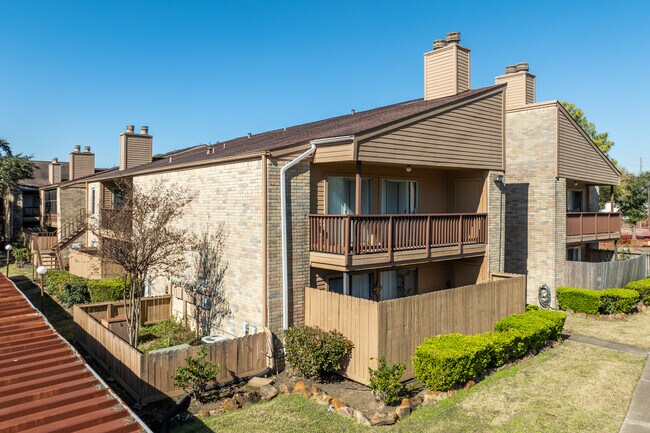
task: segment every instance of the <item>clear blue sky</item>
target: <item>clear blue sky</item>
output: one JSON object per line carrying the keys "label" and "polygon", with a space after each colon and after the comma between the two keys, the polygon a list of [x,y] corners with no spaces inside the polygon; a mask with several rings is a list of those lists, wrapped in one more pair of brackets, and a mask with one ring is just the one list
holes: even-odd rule
{"label": "clear blue sky", "polygon": [[118,163],[118,137],[126,124],[149,125],[156,153],[268,130],[415,98],[422,97],[422,54],[430,49],[432,41],[450,31],[462,31],[462,44],[472,49],[472,88],[491,84],[507,64],[528,61],[537,77],[537,100],[561,99],[575,102],[600,129],[607,131],[616,143],[611,155],[628,168],[638,170],[640,156],[650,169],[650,139],[644,134],[648,119],[650,56],[650,2],[444,1],[222,1],[0,1],[0,136],[9,141],[15,150],[44,160],[56,156],[65,159],[75,144],[92,146],[99,167]]}

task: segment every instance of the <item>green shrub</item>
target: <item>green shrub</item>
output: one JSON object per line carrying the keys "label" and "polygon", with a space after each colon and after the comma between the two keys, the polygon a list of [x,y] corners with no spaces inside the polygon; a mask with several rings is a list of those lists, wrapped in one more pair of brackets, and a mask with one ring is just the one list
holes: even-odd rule
{"label": "green shrub", "polygon": [[474,379],[486,369],[491,360],[491,343],[482,335],[469,336],[458,334],[444,334],[426,340],[418,346],[412,359],[416,377],[432,390],[445,391]]}
{"label": "green shrub", "polygon": [[634,281],[627,284],[626,289],[634,290],[638,292],[640,296],[641,301],[646,305],[650,305],[650,278],[646,278],[640,280]]}
{"label": "green shrub", "polygon": [[639,300],[640,295],[637,291],[628,289],[619,289],[613,288],[600,291],[601,306],[600,304],[599,312],[603,314],[630,313],[633,309]]}
{"label": "green shrub", "polygon": [[394,364],[388,366],[384,357],[380,357],[378,360],[379,365],[377,371],[369,367],[370,388],[377,399],[389,405],[399,402],[405,393],[405,387],[400,381],[406,367],[404,363]]}
{"label": "green shrub", "polygon": [[69,308],[76,304],[84,304],[90,302],[90,295],[88,291],[87,281],[76,281],[74,280],[69,282],[65,283],[63,293],[59,296],[59,300],[65,304]]}
{"label": "green shrub", "polygon": [[94,303],[97,302],[109,302],[122,300],[124,292],[124,280],[116,276],[116,278],[93,280],[88,280],[88,289],[90,297],[90,302]]}
{"label": "green shrub", "polygon": [[600,303],[600,292],[595,290],[583,289],[564,287],[557,287],[556,294],[559,308],[563,310],[572,310],[576,312],[580,312],[594,315],[599,313]]}
{"label": "green shrub", "polygon": [[483,334],[490,345],[491,355],[490,367],[498,367],[504,365],[510,359],[517,359],[523,356],[529,348],[526,345],[525,337],[523,333],[516,329],[509,329],[509,330],[501,332]]}
{"label": "green shrub", "polygon": [[203,345],[200,349],[196,358],[190,357],[186,358],[187,366],[181,366],[177,368],[174,378],[174,382],[176,386],[180,387],[201,403],[205,403],[205,395],[208,387],[213,384],[217,384],[217,377],[221,370],[219,364],[206,359],[207,355],[207,346]]}
{"label": "green shrub", "polygon": [[525,308],[526,313],[527,312],[532,311],[536,311],[540,310],[539,306],[535,304],[527,304]]}
{"label": "green shrub", "polygon": [[285,331],[286,358],[290,365],[304,376],[310,378],[321,378],[342,369],[353,346],[347,338],[337,331],[326,331],[316,327],[303,326],[291,328]]}
{"label": "green shrub", "polygon": [[85,283],[86,279],[76,276],[65,270],[50,270],[45,275],[45,288],[49,294],[66,303],[67,295],[66,284],[71,283]]}
{"label": "green shrub", "polygon": [[12,254],[16,263],[17,267],[21,267],[25,264],[30,261],[30,256],[29,252],[26,248],[22,247],[17,247],[13,249]]}
{"label": "green shrub", "polygon": [[543,318],[552,323],[551,329],[551,333],[549,337],[550,340],[558,340],[561,338],[566,318],[566,313],[558,311],[544,310],[537,310],[533,311],[530,311],[525,314]]}
{"label": "green shrub", "polygon": [[525,346],[529,349],[538,349],[544,346],[553,332],[553,322],[531,312],[528,313],[512,315],[501,320],[494,325],[495,332],[506,332],[512,330],[518,330],[522,335]]}

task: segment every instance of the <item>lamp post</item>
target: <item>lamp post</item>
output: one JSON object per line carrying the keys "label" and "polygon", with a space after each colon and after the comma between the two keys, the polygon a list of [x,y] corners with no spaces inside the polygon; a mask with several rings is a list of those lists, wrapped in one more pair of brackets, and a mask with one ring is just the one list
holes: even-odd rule
{"label": "lamp post", "polygon": [[5,249],[7,253],[7,266],[6,277],[9,278],[9,268],[10,258],[10,254],[12,250],[13,249],[11,244],[7,244],[5,247]]}
{"label": "lamp post", "polygon": [[41,285],[40,283],[41,304],[41,313],[45,315],[44,308],[44,275],[46,274],[47,270],[48,269],[44,266],[42,265],[37,268],[36,272],[40,275]]}

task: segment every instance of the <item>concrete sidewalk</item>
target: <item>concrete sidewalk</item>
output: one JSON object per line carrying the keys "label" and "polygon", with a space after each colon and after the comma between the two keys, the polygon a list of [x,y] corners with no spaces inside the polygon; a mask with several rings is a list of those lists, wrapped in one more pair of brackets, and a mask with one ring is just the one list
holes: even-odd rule
{"label": "concrete sidewalk", "polygon": [[647,361],[641,377],[635,389],[631,403],[620,431],[622,433],[633,433],[650,432],[650,357]]}

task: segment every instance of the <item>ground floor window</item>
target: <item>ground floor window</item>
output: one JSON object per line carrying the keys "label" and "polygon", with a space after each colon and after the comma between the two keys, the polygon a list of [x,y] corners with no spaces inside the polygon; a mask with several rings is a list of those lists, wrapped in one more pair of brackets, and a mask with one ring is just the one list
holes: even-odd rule
{"label": "ground floor window", "polygon": [[567,248],[567,261],[581,261],[582,259],[582,254],[581,247],[569,247],[571,248]]}
{"label": "ground floor window", "polygon": [[[350,295],[356,297],[369,300],[373,299],[374,273],[366,273],[362,274],[358,274],[350,275]],[[332,276],[328,279],[330,291],[341,294],[344,294],[344,275],[338,275],[336,276]]]}
{"label": "ground floor window", "polygon": [[[418,290],[417,284],[418,278],[417,268],[412,268],[408,269],[403,269],[378,272],[379,281],[376,281],[375,272],[349,275],[349,295],[364,299],[381,301],[394,299],[417,294]],[[341,274],[328,277],[329,290],[336,293],[345,294],[344,285],[344,280],[345,276]]]}

